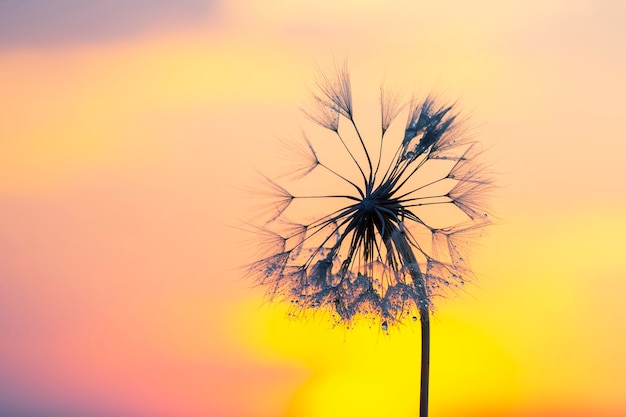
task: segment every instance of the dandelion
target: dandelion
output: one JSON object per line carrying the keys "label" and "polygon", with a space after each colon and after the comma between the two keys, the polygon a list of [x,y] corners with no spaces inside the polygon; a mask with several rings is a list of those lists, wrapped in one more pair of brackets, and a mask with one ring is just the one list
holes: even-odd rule
{"label": "dandelion", "polygon": [[[368,139],[360,130],[355,118],[350,79],[347,66],[337,66],[332,76],[320,73],[317,85],[319,91],[304,114],[315,126],[315,138],[322,148],[329,144],[337,145],[333,152],[322,155],[306,133],[299,142],[285,143],[284,149],[300,163],[292,170],[299,182],[317,173],[323,176],[309,183],[309,188],[318,189],[308,194],[291,191],[266,177],[267,195],[272,198],[266,223],[254,229],[263,244],[259,259],[248,266],[248,272],[267,290],[269,298],[290,302],[293,316],[322,310],[329,312],[337,323],[347,325],[360,318],[376,319],[383,332],[405,321],[420,321],[422,338],[421,363],[420,416],[427,417],[430,344],[430,319],[436,300],[463,286],[473,276],[467,261],[469,243],[492,221],[485,208],[485,196],[492,183],[484,168],[478,161],[480,154],[478,144],[467,137],[453,105],[442,104],[432,97],[402,103],[400,95],[385,88],[380,91],[380,133]],[[401,114],[406,114],[406,123],[402,125]],[[293,220],[299,214],[308,220]]]}

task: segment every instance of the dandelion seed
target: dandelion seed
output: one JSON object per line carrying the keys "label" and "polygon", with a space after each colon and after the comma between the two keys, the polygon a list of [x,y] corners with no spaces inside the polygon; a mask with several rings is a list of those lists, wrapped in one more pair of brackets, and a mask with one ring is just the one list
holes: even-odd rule
{"label": "dandelion seed", "polygon": [[[316,151],[313,133],[308,134],[300,145],[286,146],[289,155],[302,157],[303,161],[293,171],[300,180],[321,170],[327,174],[326,181],[315,183],[318,189],[315,193],[299,195],[267,178],[268,196],[275,200],[267,206],[272,210],[262,227],[255,229],[260,238],[267,240],[262,256],[248,267],[248,273],[266,288],[271,299],[292,300],[290,314],[294,316],[325,310],[339,323],[352,327],[352,322],[361,318],[375,319],[384,332],[405,320],[420,321],[422,333],[422,359],[420,417],[427,416],[428,381],[430,346],[430,315],[434,310],[436,299],[463,285],[471,271],[465,259],[470,239],[490,223],[484,199],[492,184],[487,174],[476,158],[481,154],[476,143],[465,137],[455,106],[440,104],[431,96],[422,100],[414,99],[403,105],[397,93],[381,90],[381,133],[375,137],[364,136],[355,122],[349,73],[344,65],[336,68],[335,74],[320,73],[312,106],[304,112],[304,116],[328,132],[323,139],[332,138],[347,161],[335,167]],[[308,202],[312,211],[308,220],[287,220],[290,208],[296,201],[305,212]],[[403,134],[394,138],[389,136],[393,124],[401,123],[399,117],[406,109],[407,118]],[[433,212],[440,215],[454,213],[450,219],[431,220]],[[330,204],[327,212],[313,212],[325,202]],[[347,130],[354,140],[346,139]],[[344,192],[332,192],[335,186]]]}

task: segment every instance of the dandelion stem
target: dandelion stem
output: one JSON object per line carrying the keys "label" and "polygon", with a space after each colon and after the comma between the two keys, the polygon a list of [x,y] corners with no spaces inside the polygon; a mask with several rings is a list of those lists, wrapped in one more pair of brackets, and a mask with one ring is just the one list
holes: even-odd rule
{"label": "dandelion stem", "polygon": [[[421,357],[420,380],[420,417],[428,417],[429,366],[430,364],[430,328],[428,296],[426,289],[426,285],[423,274],[417,267],[411,270],[412,279],[417,283],[417,288],[420,298],[423,302],[419,303],[419,308],[421,328]],[[406,265],[417,265],[417,260],[412,249],[405,230],[401,228],[391,236],[397,249],[401,259]]]}
{"label": "dandelion stem", "polygon": [[420,310],[421,334],[421,359],[420,382],[420,417],[428,417],[429,374],[430,356],[430,324],[428,307],[421,307]]}

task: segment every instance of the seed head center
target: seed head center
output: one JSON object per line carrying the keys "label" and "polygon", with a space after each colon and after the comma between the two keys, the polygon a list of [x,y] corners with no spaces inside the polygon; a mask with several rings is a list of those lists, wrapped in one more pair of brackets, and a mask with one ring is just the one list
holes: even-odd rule
{"label": "seed head center", "polygon": [[363,213],[371,213],[375,211],[375,210],[378,205],[378,201],[370,196],[366,196],[360,203],[361,209]]}

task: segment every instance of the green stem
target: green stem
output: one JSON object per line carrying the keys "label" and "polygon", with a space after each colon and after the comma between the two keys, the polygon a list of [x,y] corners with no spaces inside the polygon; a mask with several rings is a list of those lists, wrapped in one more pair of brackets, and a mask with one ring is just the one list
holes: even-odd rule
{"label": "green stem", "polygon": [[428,308],[421,308],[420,311],[421,333],[421,356],[420,389],[420,417],[428,417],[428,404],[429,382],[430,349],[430,324]]}

